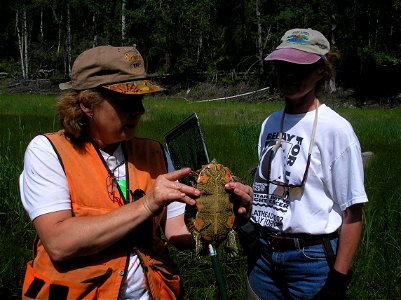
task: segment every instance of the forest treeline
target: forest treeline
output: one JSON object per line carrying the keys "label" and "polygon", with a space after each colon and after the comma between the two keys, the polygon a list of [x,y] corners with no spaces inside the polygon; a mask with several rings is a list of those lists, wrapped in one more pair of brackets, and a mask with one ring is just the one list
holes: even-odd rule
{"label": "forest treeline", "polygon": [[263,61],[264,56],[278,44],[283,33],[290,28],[315,28],[327,36],[333,46],[338,48],[342,55],[338,65],[337,84],[345,89],[354,89],[359,96],[386,96],[399,94],[401,90],[401,0],[309,0],[239,0],[235,1],[219,0],[146,0],[139,1],[121,0],[0,0],[0,22],[2,30],[0,34],[0,73],[22,79],[48,78],[57,81],[68,78],[74,58],[85,49],[98,45],[136,45],[144,57],[148,72],[152,74],[177,76],[181,80],[198,80],[196,74],[202,74],[209,78],[219,73],[229,73],[257,81],[259,85],[269,85],[271,78],[270,66]]}

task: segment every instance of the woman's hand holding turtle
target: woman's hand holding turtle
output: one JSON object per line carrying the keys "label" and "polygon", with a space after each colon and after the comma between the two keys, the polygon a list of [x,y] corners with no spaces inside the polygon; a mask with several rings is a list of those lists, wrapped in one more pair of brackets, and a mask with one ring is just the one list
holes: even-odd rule
{"label": "woman's hand holding turtle", "polygon": [[196,198],[200,195],[200,191],[190,186],[178,182],[179,179],[187,175],[191,172],[191,168],[184,168],[179,170],[164,174],[158,176],[155,182],[153,187],[149,193],[142,198],[143,204],[146,210],[152,214],[156,214],[160,212],[163,208],[165,206],[172,202],[177,201],[186,203],[191,205],[195,205],[195,200],[190,197]]}
{"label": "woman's hand holding turtle", "polygon": [[232,196],[231,198],[233,202],[234,206],[234,210],[235,214],[246,217],[250,216],[252,208],[253,191],[251,187],[240,182],[230,182],[225,185],[226,191],[230,192]]}

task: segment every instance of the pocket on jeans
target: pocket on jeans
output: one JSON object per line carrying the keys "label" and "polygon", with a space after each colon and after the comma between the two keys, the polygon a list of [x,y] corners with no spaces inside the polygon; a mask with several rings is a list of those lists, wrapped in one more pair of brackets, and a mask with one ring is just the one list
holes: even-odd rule
{"label": "pocket on jeans", "polygon": [[318,244],[318,245],[309,246],[302,249],[302,253],[305,258],[312,260],[326,260],[326,257],[324,249],[322,244]]}

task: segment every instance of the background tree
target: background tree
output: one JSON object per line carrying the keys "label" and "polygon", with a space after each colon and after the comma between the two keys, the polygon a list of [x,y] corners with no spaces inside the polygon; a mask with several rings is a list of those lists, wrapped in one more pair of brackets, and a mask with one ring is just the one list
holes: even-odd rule
{"label": "background tree", "polygon": [[380,2],[369,0],[312,0],[307,2],[299,0],[245,0],[230,2],[222,0],[146,0],[139,2],[120,0],[25,0],[2,0],[0,4],[0,22],[4,29],[0,34],[2,41],[0,48],[0,71],[9,71],[16,60],[20,62],[20,71],[12,71],[24,79],[43,77],[43,70],[53,70],[45,74],[55,81],[65,80],[69,76],[72,60],[85,49],[98,45],[108,44],[117,46],[136,44],[144,56],[149,73],[170,74],[190,83],[200,80],[199,74],[207,74],[205,78],[214,79],[219,73],[244,74],[264,85],[273,85],[269,64],[264,63],[263,57],[275,47],[286,30],[296,27],[309,27],[322,31],[340,50],[343,56],[338,72],[337,85],[346,88],[354,88],[361,97],[387,91],[394,93],[400,85],[394,78],[399,78],[401,55],[399,40],[401,36],[401,0],[384,0]]}

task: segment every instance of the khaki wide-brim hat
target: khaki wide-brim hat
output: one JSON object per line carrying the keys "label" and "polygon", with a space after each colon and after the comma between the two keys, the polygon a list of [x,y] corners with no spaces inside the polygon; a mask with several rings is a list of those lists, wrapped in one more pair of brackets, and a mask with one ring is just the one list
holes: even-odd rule
{"label": "khaki wide-brim hat", "polygon": [[323,34],[318,31],[309,28],[307,29],[302,29],[296,28],[287,31],[281,39],[281,44],[271,53],[264,59],[268,61],[276,61],[274,60],[284,61],[297,64],[312,64],[325,57],[330,49],[330,44]]}
{"label": "khaki wide-brim hat", "polygon": [[138,95],[158,92],[164,90],[158,84],[147,79],[147,75],[145,71],[144,60],[136,47],[125,47],[99,46],[87,50],[80,54],[74,62],[72,70],[71,81],[59,84],[61,90],[73,89],[74,90],[83,90],[100,87],[120,93],[127,94],[133,94]]}

